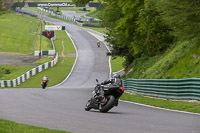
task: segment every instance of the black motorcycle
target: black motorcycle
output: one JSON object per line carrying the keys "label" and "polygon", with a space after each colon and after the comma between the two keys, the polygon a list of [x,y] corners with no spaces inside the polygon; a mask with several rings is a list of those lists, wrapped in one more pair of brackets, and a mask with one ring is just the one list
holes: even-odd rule
{"label": "black motorcycle", "polygon": [[[122,93],[123,93],[124,89],[121,87],[117,86],[113,86],[103,85],[99,84],[98,80],[96,78],[97,84],[92,93],[93,95],[91,99],[87,101],[86,105],[85,106],[85,110],[88,111],[92,109],[96,109],[100,111],[101,112],[107,112],[115,106],[119,105],[118,104],[118,100]],[[102,92],[103,90],[103,96],[102,94],[101,90]],[[101,97],[102,96],[104,97]]]}

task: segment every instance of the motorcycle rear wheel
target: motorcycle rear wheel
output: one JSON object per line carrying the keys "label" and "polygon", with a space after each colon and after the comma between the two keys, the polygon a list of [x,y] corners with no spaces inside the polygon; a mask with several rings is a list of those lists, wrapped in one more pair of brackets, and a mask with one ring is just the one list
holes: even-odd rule
{"label": "motorcycle rear wheel", "polygon": [[103,113],[107,112],[114,106],[115,102],[115,97],[111,95],[108,97],[107,98],[107,102],[106,103],[102,105],[101,103],[99,106],[100,113],[101,112],[105,112]]}

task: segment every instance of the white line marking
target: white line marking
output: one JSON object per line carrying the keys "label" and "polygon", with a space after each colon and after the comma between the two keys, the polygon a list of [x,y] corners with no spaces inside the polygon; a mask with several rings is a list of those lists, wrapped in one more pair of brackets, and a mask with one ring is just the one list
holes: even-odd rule
{"label": "white line marking", "polygon": [[128,101],[122,100],[120,100],[120,101],[128,103],[142,106],[152,108],[163,110],[171,111],[181,113],[183,113],[195,115],[199,115],[200,117],[200,113],[196,113],[181,111],[177,110],[167,109],[159,107],[157,107],[149,105],[142,104]]}

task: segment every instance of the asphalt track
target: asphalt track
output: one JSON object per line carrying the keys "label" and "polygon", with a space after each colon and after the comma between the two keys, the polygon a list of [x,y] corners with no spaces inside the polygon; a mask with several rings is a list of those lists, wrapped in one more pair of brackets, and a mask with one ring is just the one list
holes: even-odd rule
{"label": "asphalt track", "polygon": [[36,126],[68,131],[75,133],[200,133],[200,115],[196,114],[184,113],[154,108],[127,102],[119,101],[119,106],[114,108],[107,113],[103,113],[93,110],[88,112],[84,110],[84,106],[88,98],[90,98],[92,89],[95,85],[95,79],[97,78],[101,81],[109,77],[109,72],[108,57],[105,55],[106,51],[106,47],[104,46],[97,48],[95,43],[97,40],[84,29],[77,26],[46,17],[42,15],[42,19],[46,20],[58,25],[65,25],[67,30],[74,42],[76,46],[78,54],[77,62],[70,76],[63,82],[57,86],[45,89],[35,88],[4,89],[0,90],[0,118],[10,120],[17,122]]}

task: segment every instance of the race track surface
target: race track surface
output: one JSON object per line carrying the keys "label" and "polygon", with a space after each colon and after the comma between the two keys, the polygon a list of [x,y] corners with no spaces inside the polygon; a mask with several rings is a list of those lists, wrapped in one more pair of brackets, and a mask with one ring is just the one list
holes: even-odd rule
{"label": "race track surface", "polygon": [[63,82],[57,86],[48,88],[44,90],[39,88],[4,89],[0,90],[0,118],[10,120],[17,122],[36,126],[69,131],[75,133],[200,133],[200,115],[196,114],[183,113],[153,108],[126,102],[119,102],[119,105],[111,110],[107,113],[101,113],[95,110],[89,111],[84,111],[84,106],[87,100],[90,98],[92,90],[96,83],[95,79],[97,78],[101,81],[109,78],[109,67],[108,58],[106,55],[107,48],[104,46],[97,48],[96,43],[97,39],[90,34],[83,28],[44,16],[45,15],[39,15],[43,19],[58,25],[66,26],[66,29],[76,46],[78,54],[77,62],[70,76]]}

